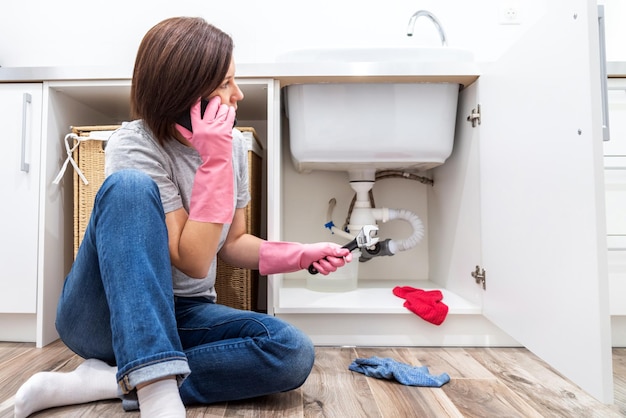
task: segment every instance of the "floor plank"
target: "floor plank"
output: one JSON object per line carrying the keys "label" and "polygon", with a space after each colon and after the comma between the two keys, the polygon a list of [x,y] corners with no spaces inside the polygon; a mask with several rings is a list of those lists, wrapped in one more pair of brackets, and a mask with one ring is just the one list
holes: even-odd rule
{"label": "floor plank", "polygon": [[187,418],[197,418],[204,417],[217,418],[221,418],[225,416],[227,408],[227,403],[222,403],[218,404],[205,406],[195,406],[187,408]]}
{"label": "floor plank", "polygon": [[0,346],[0,363],[10,361],[14,358],[24,354],[28,348],[35,348],[35,344],[29,344],[9,342],[3,342]]}
{"label": "floor plank", "polygon": [[430,371],[434,373],[444,371],[450,375],[451,379],[460,379],[464,378],[479,379],[492,379],[495,377],[491,373],[470,354],[464,348],[454,347],[443,348],[437,347],[410,349],[409,354],[415,363],[428,366]]}
{"label": "floor plank", "polygon": [[603,405],[572,383],[568,381],[543,361],[525,349],[521,348],[497,349],[487,348],[485,349],[469,349],[470,353],[502,382],[510,387],[514,387],[517,394],[537,410],[552,417],[569,417],[573,416],[606,418],[619,415],[613,408]]}
{"label": "floor plank", "polygon": [[613,348],[613,366],[614,382],[615,404],[616,411],[626,418],[626,348]]}
{"label": "floor plank", "polygon": [[304,417],[378,417],[382,416],[372,396],[365,376],[351,372],[347,367],[355,357],[355,352],[353,348],[316,348],[316,359],[312,373],[302,387],[303,397]]}
{"label": "floor plank", "polygon": [[[613,349],[615,392],[615,406],[604,405],[561,376],[540,359],[524,348],[475,348],[395,347],[383,348],[317,347],[314,370],[302,387],[293,391],[242,401],[203,406],[187,407],[187,417],[282,417],[287,418],[320,417],[358,417],[388,418],[416,416],[428,418],[453,417],[626,417],[626,349]],[[39,371],[72,371],[82,360],[58,341],[42,349],[23,343],[0,343],[0,418],[13,417],[13,397],[18,387],[31,375]],[[373,378],[348,370],[348,365],[357,357],[375,356],[390,357],[409,364],[427,366],[432,374],[448,373],[452,380],[441,388],[410,387],[397,382]],[[119,399],[55,408],[33,414],[32,417],[110,417],[139,418],[139,412],[123,412]]]}
{"label": "floor plank", "polygon": [[253,399],[228,403],[228,407],[224,417],[233,417],[262,418],[303,417],[303,396],[301,388],[297,390],[269,395]]}

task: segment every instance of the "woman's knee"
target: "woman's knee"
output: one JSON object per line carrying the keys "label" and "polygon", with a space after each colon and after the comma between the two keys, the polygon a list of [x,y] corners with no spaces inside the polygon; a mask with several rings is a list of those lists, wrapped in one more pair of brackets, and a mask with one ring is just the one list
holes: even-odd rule
{"label": "woman's knee", "polygon": [[77,324],[74,318],[68,318],[62,310],[59,311],[55,325],[60,338],[69,349],[83,358],[96,358],[111,364],[115,364],[115,356],[112,349],[112,338],[108,324],[97,321],[90,323],[87,327],[82,324]]}
{"label": "woman's knee", "polygon": [[124,169],[111,174],[106,178],[101,187],[102,194],[117,194],[129,198],[146,193],[151,193],[158,192],[158,187],[152,178],[142,171],[134,169]]}
{"label": "woman's knee", "polygon": [[294,389],[302,385],[311,372],[315,358],[315,351],[314,346],[310,338],[299,329],[289,324],[285,324],[284,328],[275,336],[280,347],[280,355],[283,362],[281,368],[284,373],[283,377],[286,390]]}
{"label": "woman's knee", "polygon": [[106,178],[96,196],[94,204],[94,212],[98,213],[105,208],[111,213],[120,211],[128,216],[134,213],[141,213],[143,217],[150,213],[152,213],[164,219],[163,208],[158,187],[154,180],[148,175],[138,170],[132,169],[124,169],[111,174]]}

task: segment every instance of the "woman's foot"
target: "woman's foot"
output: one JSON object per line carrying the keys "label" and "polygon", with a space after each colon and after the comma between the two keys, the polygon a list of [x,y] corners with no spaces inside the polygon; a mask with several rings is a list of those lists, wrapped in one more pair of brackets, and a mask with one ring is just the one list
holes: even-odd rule
{"label": "woman's foot", "polygon": [[137,393],[140,409],[141,417],[152,418],[183,418],[187,415],[181,399],[176,378],[172,377],[161,380],[155,381],[144,386],[138,387]]}
{"label": "woman's foot", "polygon": [[29,378],[18,390],[15,396],[15,403],[14,410],[15,418],[25,418],[35,412],[45,409],[60,406],[78,404],[101,400],[118,398],[118,387],[116,379],[117,368],[95,359],[87,359],[72,372],[40,372]]}

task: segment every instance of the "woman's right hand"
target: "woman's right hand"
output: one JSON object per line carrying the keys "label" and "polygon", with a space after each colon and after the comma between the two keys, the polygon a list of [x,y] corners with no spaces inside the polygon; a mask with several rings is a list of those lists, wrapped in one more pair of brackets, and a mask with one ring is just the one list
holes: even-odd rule
{"label": "woman's right hand", "polygon": [[193,132],[190,141],[193,146],[199,153],[202,159],[202,163],[196,172],[189,207],[189,219],[196,221],[223,224],[232,222],[234,211],[234,179],[232,159],[232,131],[236,111],[234,107],[222,104],[219,96],[211,97],[203,116],[201,112],[201,100],[196,101],[190,112]]}
{"label": "woman's right hand", "polygon": [[203,115],[201,111],[202,103],[201,98],[194,104],[190,110],[192,129],[191,138],[188,139],[201,156],[205,163],[209,158],[214,159],[221,159],[226,158],[230,161],[232,158],[232,131],[236,114],[235,108],[226,104],[222,104],[220,96],[213,96],[209,101]]}

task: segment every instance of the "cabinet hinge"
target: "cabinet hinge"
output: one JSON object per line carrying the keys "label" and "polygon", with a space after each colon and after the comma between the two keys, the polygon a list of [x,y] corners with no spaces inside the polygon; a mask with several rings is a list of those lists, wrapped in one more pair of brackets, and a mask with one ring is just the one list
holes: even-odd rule
{"label": "cabinet hinge", "polygon": [[471,274],[471,275],[475,280],[476,284],[482,285],[483,290],[486,290],[486,270],[477,265],[475,269]]}
{"label": "cabinet hinge", "polygon": [[481,107],[479,103],[476,108],[471,110],[471,112],[467,119],[468,122],[471,122],[472,126],[473,127],[477,127],[476,126],[481,124]]}

